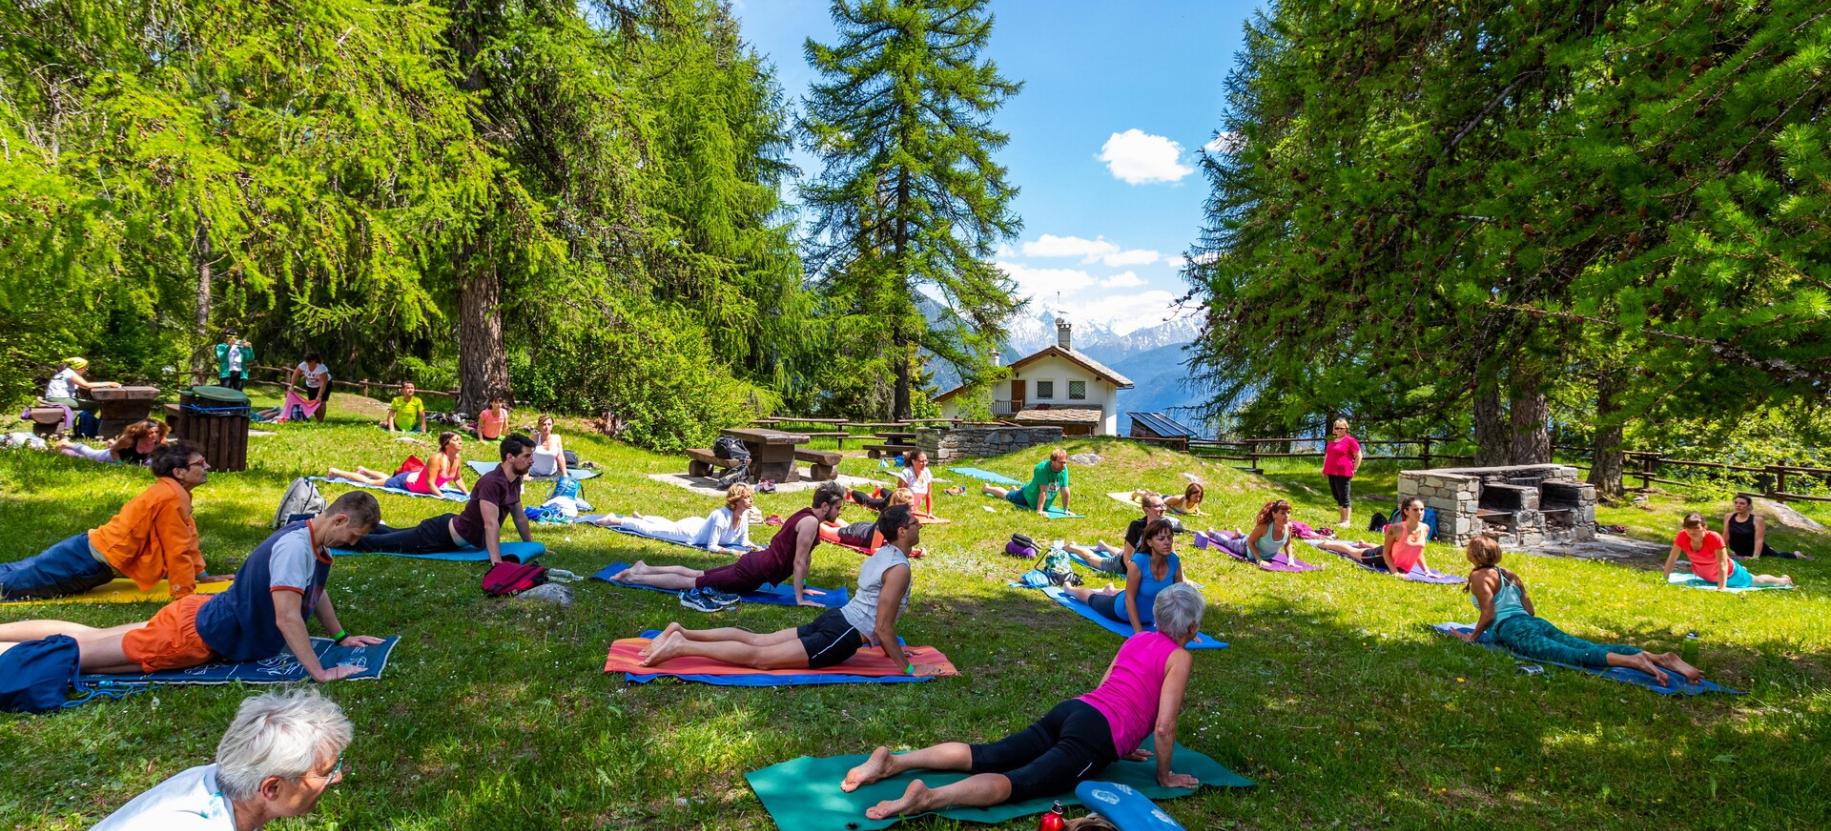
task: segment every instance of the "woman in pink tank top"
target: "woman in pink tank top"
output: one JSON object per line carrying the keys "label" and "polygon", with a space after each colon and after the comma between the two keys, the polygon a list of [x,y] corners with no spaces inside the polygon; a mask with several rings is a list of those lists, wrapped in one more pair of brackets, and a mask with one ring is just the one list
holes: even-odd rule
{"label": "woman in pink tank top", "polygon": [[462,437],[456,432],[446,431],[439,434],[439,451],[433,454],[419,474],[408,478],[407,489],[413,492],[430,495],[438,495],[447,484],[452,484],[459,492],[467,492],[461,477],[462,463]]}
{"label": "woman in pink tank top", "polygon": [[1177,723],[1193,662],[1185,646],[1198,632],[1205,604],[1198,590],[1184,582],[1163,588],[1152,606],[1157,629],[1128,637],[1095,691],[1060,702],[1038,722],[993,744],[944,743],[896,755],[886,747],[877,747],[867,761],[850,770],[840,786],[847,792],[908,770],[967,771],[971,777],[932,790],[916,779],[898,799],[882,801],[865,812],[870,820],[930,812],[956,806],[980,807],[1065,793],[1119,759],[1142,761],[1152,755],[1140,747],[1145,737],[1155,735],[1157,780],[1164,787],[1195,788],[1201,783],[1194,777],[1172,771]]}

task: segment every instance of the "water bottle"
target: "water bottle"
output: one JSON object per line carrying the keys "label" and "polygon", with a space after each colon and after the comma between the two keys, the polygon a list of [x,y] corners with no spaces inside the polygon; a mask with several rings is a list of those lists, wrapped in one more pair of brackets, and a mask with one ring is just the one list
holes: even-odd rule
{"label": "water bottle", "polygon": [[1051,810],[1043,814],[1039,823],[1038,831],[1064,831],[1066,823],[1064,809],[1060,802],[1056,800]]}
{"label": "water bottle", "polygon": [[1698,659],[1698,645],[1699,635],[1694,631],[1687,634],[1681,645],[1681,658],[1688,664],[1695,666]]}

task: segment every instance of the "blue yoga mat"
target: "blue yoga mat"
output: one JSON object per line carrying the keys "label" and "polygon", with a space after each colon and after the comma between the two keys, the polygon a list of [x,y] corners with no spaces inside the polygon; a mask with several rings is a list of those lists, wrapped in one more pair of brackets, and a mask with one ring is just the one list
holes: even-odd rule
{"label": "blue yoga mat", "polygon": [[[771,605],[796,606],[792,585],[764,584],[755,591],[741,596],[741,602]],[[607,582],[619,587],[654,591],[679,596],[682,591],[615,581],[613,577],[630,567],[630,563],[614,562],[592,575],[591,579]],[[842,607],[849,601],[849,594],[846,588],[822,589],[812,585],[804,588],[822,591],[822,595],[810,597],[822,606],[829,609]]]}
{"label": "blue yoga mat", "polygon": [[[1739,695],[1740,691],[1723,687],[1705,679],[1696,684],[1689,683],[1676,673],[1669,673],[1670,685],[1662,686],[1657,683],[1652,675],[1637,670],[1624,667],[1610,667],[1603,669],[1553,662],[1516,654],[1491,641],[1489,633],[1485,633],[1477,645],[1487,649],[1504,653],[1522,661],[1559,666],[1584,672],[1600,677],[1645,688],[1662,695],[1696,695],[1716,692]],[[1444,635],[1454,637],[1461,633],[1473,632],[1473,624],[1452,623],[1433,624],[1432,629]]]}
{"label": "blue yoga mat", "polygon": [[[1051,586],[1042,590],[1057,602],[1085,618],[1095,622],[1113,633],[1128,637],[1134,634],[1130,625],[1108,618],[1088,605],[1077,600],[1070,594],[1059,587]],[[1229,644],[1217,640],[1202,632],[1185,647],[1191,650],[1214,649],[1226,648]]]}
{"label": "blue yoga mat", "polygon": [[468,501],[468,495],[448,487],[444,488],[438,496],[414,492],[401,488],[383,487],[341,478],[321,477],[307,477],[313,481],[325,482],[340,485],[381,491],[393,494],[418,498],[437,498],[442,500],[463,502]]}
{"label": "blue yoga mat", "polygon": [[1729,587],[1720,590],[1714,582],[1691,574],[1673,573],[1668,576],[1668,585],[1712,591],[1719,591],[1727,593],[1739,593],[1768,590],[1791,590],[1797,586],[1763,586]]}
{"label": "blue yoga mat", "polygon": [[1075,795],[1083,805],[1110,822],[1119,831],[1185,831],[1184,827],[1158,806],[1146,795],[1126,784],[1089,779],[1083,781],[1075,788]]}
{"label": "blue yoga mat", "polygon": [[[85,674],[80,678],[84,685],[106,690],[110,688],[133,688],[172,684],[220,684],[239,683],[270,684],[309,681],[309,676],[289,651],[272,658],[244,663],[212,663],[181,670],[167,670],[136,675],[118,674]],[[342,680],[370,680],[380,678],[400,636],[390,636],[378,645],[363,647],[339,647],[330,638],[312,637],[313,650],[326,669],[351,662],[363,667],[363,671]]]}
{"label": "blue yoga mat", "polygon": [[[585,481],[596,477],[601,474],[599,470],[587,468],[569,468],[566,475],[577,481]],[[499,466],[499,462],[474,460],[465,462],[468,467],[480,475],[488,474]],[[528,480],[550,482],[559,479],[557,473],[543,476],[528,475],[523,478]]]}
{"label": "blue yoga mat", "polygon": [[[487,562],[489,558],[487,551],[480,548],[471,548],[455,551],[424,554],[412,554],[396,552],[362,551],[350,549],[332,548],[330,552],[335,558],[369,556],[381,556],[438,561],[467,562]],[[540,541],[528,542],[501,542],[499,547],[502,554],[515,556],[523,563],[531,562],[546,553],[546,545]]]}
{"label": "blue yoga mat", "polygon": [[[671,674],[661,673],[645,674],[625,673],[626,681],[634,683],[648,683],[661,678],[671,678],[714,685],[744,687],[763,687],[840,684],[878,684],[912,683],[936,680],[936,676],[879,676],[816,674],[703,675],[695,674]],[[660,629],[642,631],[641,637],[652,639],[660,634]],[[899,636],[899,646],[906,642]]]}
{"label": "blue yoga mat", "polygon": [[972,467],[948,467],[949,472],[996,484],[1012,486],[1020,486],[1024,483],[1010,477],[994,472]]}

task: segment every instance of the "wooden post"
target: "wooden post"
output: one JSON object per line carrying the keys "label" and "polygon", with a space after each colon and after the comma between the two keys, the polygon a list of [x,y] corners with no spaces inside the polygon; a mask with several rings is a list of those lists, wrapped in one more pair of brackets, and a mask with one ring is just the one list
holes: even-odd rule
{"label": "wooden post", "polygon": [[1781,501],[1785,501],[1782,494],[1788,493],[1786,479],[1787,472],[1784,467],[1777,465],[1773,465],[1769,467],[1775,475],[1775,492],[1769,495]]}
{"label": "wooden post", "polygon": [[1431,456],[1431,445],[1432,439],[1427,437],[1422,440],[1422,464],[1424,468],[1428,469],[1432,467]]}
{"label": "wooden post", "polygon": [[1254,473],[1259,473],[1258,460],[1257,455],[1259,446],[1257,440],[1247,439],[1248,471]]}
{"label": "wooden post", "polygon": [[370,396],[369,381],[365,379],[360,385],[360,394],[365,398]]}
{"label": "wooden post", "polygon": [[1651,480],[1657,472],[1659,457],[1659,453],[1644,453],[1642,457],[1642,470],[1641,475],[1643,482],[1641,490],[1645,492],[1651,490]]}

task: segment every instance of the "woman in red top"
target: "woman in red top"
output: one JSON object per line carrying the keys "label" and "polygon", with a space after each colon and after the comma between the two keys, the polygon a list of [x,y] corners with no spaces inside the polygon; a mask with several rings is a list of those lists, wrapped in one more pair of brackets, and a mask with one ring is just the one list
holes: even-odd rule
{"label": "woman in red top", "polygon": [[1686,516],[1670,550],[1664,569],[1665,575],[1669,577],[1681,552],[1686,555],[1694,575],[1716,584],[1718,589],[1764,586],[1792,586],[1794,580],[1789,576],[1755,575],[1726,555],[1724,539],[1715,532],[1707,530],[1704,518],[1696,512]]}
{"label": "woman in red top", "polygon": [[1338,418],[1333,422],[1332,437],[1325,443],[1323,472],[1329,482],[1331,492],[1338,504],[1340,517],[1338,527],[1347,528],[1350,524],[1351,511],[1350,498],[1350,483],[1363,458],[1362,450],[1359,441],[1349,434],[1349,424],[1347,420]]}

